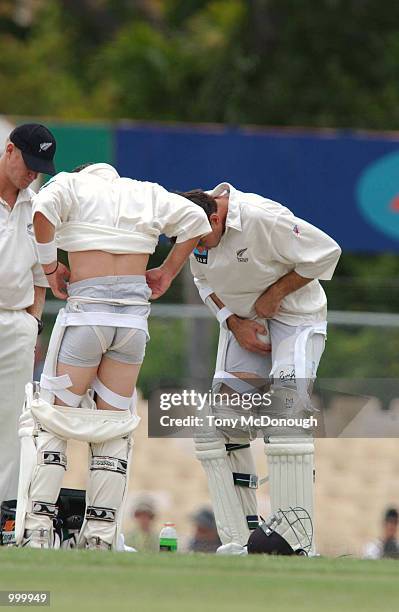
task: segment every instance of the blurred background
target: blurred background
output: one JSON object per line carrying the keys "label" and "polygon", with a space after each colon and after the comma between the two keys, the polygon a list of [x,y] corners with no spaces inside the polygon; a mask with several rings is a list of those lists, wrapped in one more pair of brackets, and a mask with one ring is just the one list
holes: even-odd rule
{"label": "blurred background", "polygon": [[[0,140],[2,144],[14,125],[34,117],[47,125],[57,137],[56,169],[68,171],[81,162],[109,161],[124,176],[159,182],[168,189],[210,188],[225,180],[244,191],[253,191],[279,201],[335,238],[344,250],[333,281],[323,284],[329,299],[329,338],[319,372],[319,378],[397,379],[399,370],[399,70],[399,4],[393,0],[192,0],[0,0]],[[131,529],[139,497],[150,495],[156,528],[165,520],[174,520],[183,540],[192,537],[194,513],[209,502],[205,478],[193,455],[192,441],[147,439],[147,401],[150,391],[162,383],[176,385],[191,374],[211,378],[216,351],[217,326],[200,303],[189,273],[185,269],[169,292],[154,307],[150,325],[151,341],[138,383],[143,397],[139,409],[143,421],[137,433],[126,526]],[[388,506],[399,506],[399,402],[391,401],[382,405],[377,400],[364,407],[354,435],[350,428],[338,439],[317,440],[317,540],[321,554],[361,554],[365,543],[380,536],[382,514]],[[67,486],[84,486],[86,449],[75,444],[72,469],[67,473]],[[38,374],[54,318],[61,304],[47,298],[45,331],[37,350]],[[254,445],[261,476],[267,470],[260,439]],[[258,491],[262,515],[268,513],[268,493],[266,484]],[[151,261],[152,268],[162,260],[170,246],[161,242]]]}

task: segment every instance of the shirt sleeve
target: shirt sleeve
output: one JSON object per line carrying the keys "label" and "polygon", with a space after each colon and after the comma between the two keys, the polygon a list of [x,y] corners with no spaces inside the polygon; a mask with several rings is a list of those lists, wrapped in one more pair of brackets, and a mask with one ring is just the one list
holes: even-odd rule
{"label": "shirt sleeve", "polygon": [[179,195],[171,193],[159,185],[154,184],[154,192],[156,204],[156,214],[162,233],[169,237],[176,237],[176,243],[180,243],[195,237],[205,235],[212,231],[205,212],[197,205],[185,198]]}
{"label": "shirt sleeve", "polygon": [[341,254],[341,249],[335,241],[321,230],[307,222],[296,217],[288,211],[280,214],[277,218],[271,233],[270,240],[273,260],[292,266],[301,277],[314,279],[327,280],[331,279]]}
{"label": "shirt sleeve", "polygon": [[72,192],[71,177],[70,173],[61,172],[42,186],[38,193],[34,196],[32,201],[33,213],[41,212],[55,228],[58,228],[62,222],[66,221],[72,204]]}
{"label": "shirt sleeve", "polygon": [[189,261],[190,265],[190,269],[193,276],[194,283],[196,286],[200,296],[203,302],[205,303],[206,299],[215,291],[210,287],[202,271],[200,266],[204,264],[198,263],[193,255],[191,255]]}

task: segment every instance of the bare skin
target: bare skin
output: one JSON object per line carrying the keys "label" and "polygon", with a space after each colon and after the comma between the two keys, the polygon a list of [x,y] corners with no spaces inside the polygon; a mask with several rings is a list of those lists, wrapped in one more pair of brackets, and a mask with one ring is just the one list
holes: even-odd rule
{"label": "bare skin", "polygon": [[[145,275],[149,254],[136,254],[118,255],[96,250],[69,253],[70,271],[67,267],[55,261],[42,267],[48,276],[49,283],[54,295],[61,299],[67,299],[67,281],[74,282],[96,277],[135,275]],[[99,365],[91,367],[79,367],[61,363],[57,363],[57,377],[68,373],[73,383],[69,390],[78,395],[84,395],[96,377],[110,390],[126,398],[132,397],[140,370],[141,364],[127,364],[116,361],[103,356]],[[155,299],[161,291],[165,292],[181,269],[189,255],[197,244],[199,237],[175,245],[160,268],[152,270],[150,276],[152,280],[151,286],[153,293],[152,298]],[[34,217],[34,227],[36,239],[39,243],[51,242],[54,238],[55,228],[42,213],[36,213]],[[109,410],[118,410],[97,396],[96,402],[98,409]],[[66,405],[57,398],[56,405]]]}

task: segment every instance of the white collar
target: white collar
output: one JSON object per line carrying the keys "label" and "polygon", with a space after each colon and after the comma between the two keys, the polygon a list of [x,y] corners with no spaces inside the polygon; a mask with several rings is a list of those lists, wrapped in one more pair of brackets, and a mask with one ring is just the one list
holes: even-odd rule
{"label": "white collar", "polygon": [[214,197],[218,197],[225,193],[228,195],[228,210],[226,218],[226,227],[234,229],[238,231],[242,231],[241,214],[239,198],[239,191],[230,184],[225,182],[219,184],[212,190],[207,193]]}
{"label": "white collar", "polygon": [[110,181],[120,178],[120,176],[114,167],[109,164],[105,163],[96,163],[88,166],[80,171],[80,174],[93,174],[105,180]]}

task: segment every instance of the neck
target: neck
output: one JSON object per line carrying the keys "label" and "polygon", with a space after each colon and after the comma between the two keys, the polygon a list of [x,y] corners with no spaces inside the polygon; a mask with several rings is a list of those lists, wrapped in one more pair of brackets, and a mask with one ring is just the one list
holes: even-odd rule
{"label": "neck", "polygon": [[217,205],[217,211],[221,221],[223,225],[223,234],[225,230],[225,228],[226,219],[228,212],[228,208],[229,200],[228,196],[223,195],[215,198]]}
{"label": "neck", "polygon": [[5,160],[4,156],[0,158],[0,196],[3,200],[7,202],[12,209],[17,199],[19,191],[8,178],[5,168]]}

